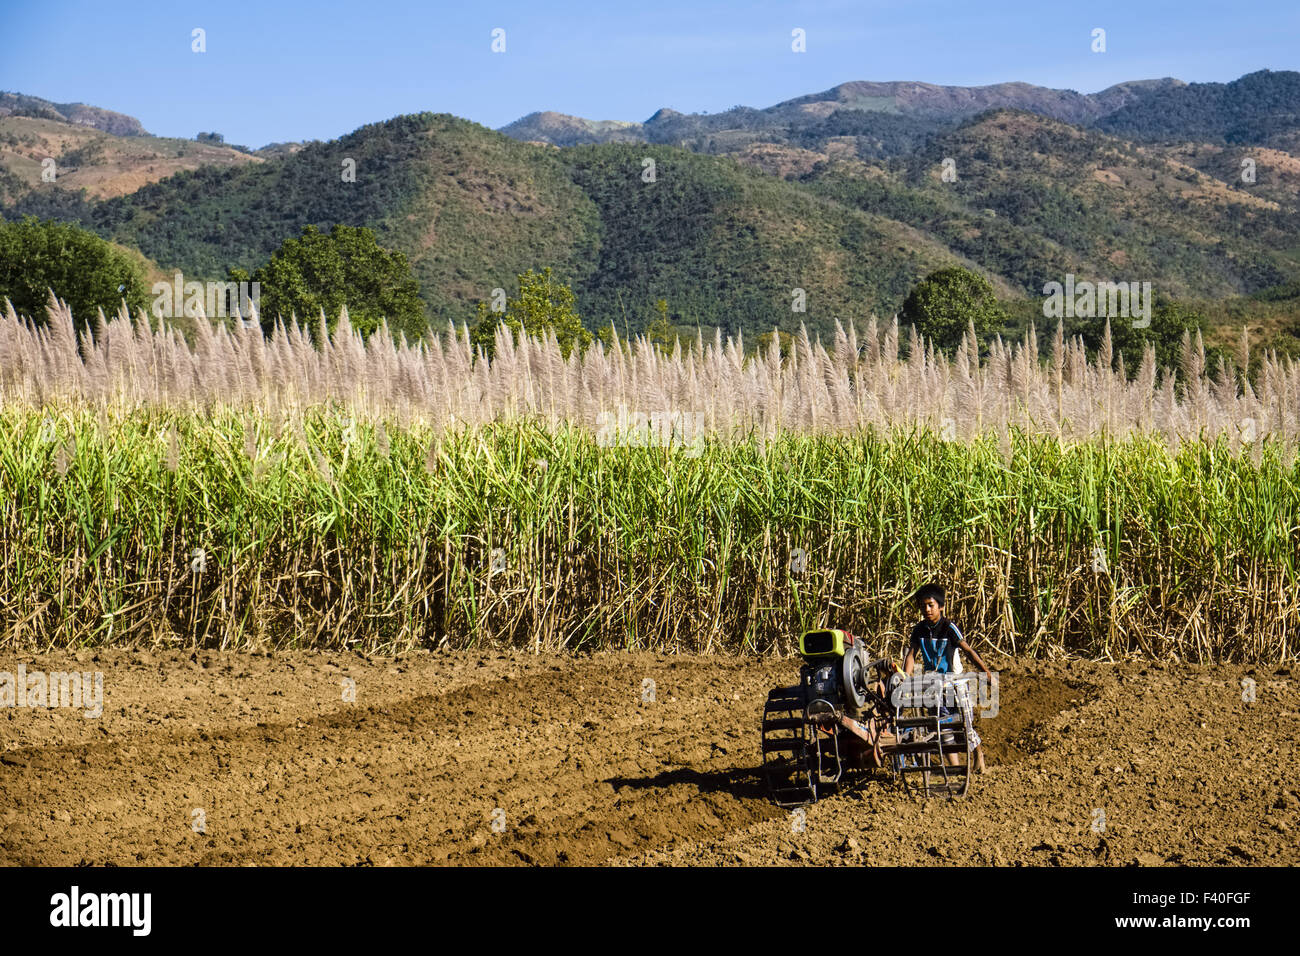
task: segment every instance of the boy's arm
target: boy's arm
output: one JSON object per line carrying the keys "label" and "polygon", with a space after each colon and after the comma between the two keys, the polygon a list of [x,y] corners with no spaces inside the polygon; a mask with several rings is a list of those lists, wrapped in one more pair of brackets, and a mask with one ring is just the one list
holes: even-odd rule
{"label": "boy's arm", "polygon": [[914,665],[914,653],[913,648],[909,646],[904,663],[904,672],[908,677],[912,676]]}
{"label": "boy's arm", "polygon": [[984,674],[992,677],[991,673],[982,660],[965,639],[958,640],[959,649],[967,653]]}

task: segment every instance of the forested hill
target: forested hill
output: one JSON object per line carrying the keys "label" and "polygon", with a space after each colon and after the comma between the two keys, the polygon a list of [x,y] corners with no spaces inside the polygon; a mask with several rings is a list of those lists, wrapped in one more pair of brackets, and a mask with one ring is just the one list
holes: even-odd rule
{"label": "forested hill", "polygon": [[1097,122],[1098,128],[1130,139],[1153,140],[1181,140],[1214,144],[1250,144],[1267,146],[1294,143],[1296,131],[1300,129],[1300,72],[1265,70],[1246,75],[1230,83],[1198,83],[1154,89]]}
{"label": "forested hill", "polygon": [[[880,212],[916,227],[1031,296],[1066,273],[1133,279],[1148,278],[1165,293],[1177,297],[1221,297],[1252,292],[1284,282],[1298,272],[1300,168],[1284,154],[1261,159],[1255,183],[1242,182],[1240,165],[1211,146],[1192,150],[1140,145],[1021,111],[996,111],[973,119],[955,131],[937,137],[910,159],[880,166],[844,161],[821,164],[801,178],[810,189],[843,203]],[[953,182],[943,182],[944,160],[951,161]]]}
{"label": "forested hill", "polygon": [[[337,141],[309,146],[281,160],[234,168],[206,168],[180,174],[126,196],[91,205],[71,197],[59,212],[144,253],[163,267],[202,277],[221,277],[229,267],[253,268],[309,223],[326,229],[335,222],[372,227],[382,243],[409,256],[431,319],[465,321],[496,287],[511,289],[518,273],[549,266],[575,289],[583,316],[593,326],[612,320],[636,330],[651,316],[655,300],[666,298],[675,321],[755,334],[774,327],[832,329],[835,317],[895,309],[913,283],[931,270],[964,261],[932,238],[872,212],[848,208],[737,162],[666,147],[590,147],[570,152],[523,144],[483,127],[447,115],[419,114],[366,126]],[[794,312],[796,289],[802,289],[806,311]],[[355,163],[355,182],[344,181],[348,161]],[[653,181],[645,180],[647,158],[655,161]]]}
{"label": "forested hill", "polygon": [[[995,110],[929,127],[921,90],[909,113],[871,110],[873,88],[853,84],[781,107],[821,122],[787,138],[751,139],[721,156],[658,143],[599,143],[560,148],[521,141],[447,114],[422,113],[370,124],[336,140],[252,156],[205,142],[215,161],[107,199],[63,184],[109,182],[100,172],[105,154],[127,165],[130,149],[76,145],[81,165],[47,185],[22,165],[0,182],[1,216],[29,213],[77,222],[195,279],[224,278],[229,268],[255,269],[306,226],[363,225],[410,259],[430,320],[474,321],[475,306],[527,270],[548,268],[574,288],[587,327],[644,328],[661,298],[679,327],[716,326],[751,337],[774,328],[830,333],[836,319],[897,312],[911,285],[935,268],[962,263],[984,273],[1003,297],[1034,297],[1067,274],[1116,281],[1149,281],[1164,295],[1223,299],[1300,281],[1300,171],[1286,93],[1300,73],[1260,73],[1222,85],[1157,82],[1112,88],[1105,117],[1070,123],[1025,110]],[[1151,125],[1162,112],[1199,126],[1205,141],[1171,139]],[[653,121],[663,131],[683,118],[663,110]],[[10,117],[7,122],[55,125],[56,120]],[[129,143],[156,153],[151,138],[136,136]],[[195,160],[178,146],[175,163]],[[0,140],[0,156],[20,154]],[[1128,123],[1136,139],[1115,135]]]}

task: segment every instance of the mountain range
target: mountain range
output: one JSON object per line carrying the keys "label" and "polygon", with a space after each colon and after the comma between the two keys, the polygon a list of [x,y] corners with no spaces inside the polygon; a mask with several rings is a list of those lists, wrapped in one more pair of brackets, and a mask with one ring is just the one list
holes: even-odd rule
{"label": "mountain range", "polygon": [[716,114],[685,114],[669,108],[660,109],[645,122],[593,121],[556,112],[535,112],[499,129],[503,133],[520,140],[563,146],[617,142],[659,143],[712,152],[733,150],[755,142],[800,140],[799,146],[834,136],[856,135],[870,138],[873,132],[895,146],[910,135],[926,135],[982,112],[998,109],[1018,109],[1075,124],[1090,125],[1157,92],[1185,88],[1187,84],[1171,78],[1117,84],[1093,95],[1014,82],[978,87],[939,86],[920,82],[849,82],[820,93],[802,96],[760,110],[741,106]]}
{"label": "mountain range", "polygon": [[[1091,95],[1012,82],[982,87],[946,87],[917,82],[849,83],[763,109],[737,108],[714,115],[661,109],[643,123],[533,113],[497,131],[445,114],[417,113],[367,125],[335,140],[246,150],[205,135],[202,142],[151,137],[134,118],[79,104],[58,104],[19,94],[0,94],[0,216],[45,215],[73,221],[144,254],[163,274],[178,269],[195,278],[222,278],[230,267],[254,269],[306,225],[362,224],[409,257],[431,320],[472,321],[475,305],[527,269],[549,267],[573,286],[586,324],[640,330],[664,298],[673,322],[753,335],[774,328],[829,333],[837,318],[892,314],[917,280],[935,268],[961,263],[986,275],[1002,297],[1028,302],[1068,274],[1096,279],[1151,281],[1159,293],[1178,298],[1228,301],[1300,281],[1300,73],[1262,70],[1226,84],[1189,84],[1170,78],[1122,83]],[[55,159],[57,182],[41,181],[42,161]],[[339,175],[346,160],[355,162],[356,182]],[[801,289],[807,311],[793,311]]]}

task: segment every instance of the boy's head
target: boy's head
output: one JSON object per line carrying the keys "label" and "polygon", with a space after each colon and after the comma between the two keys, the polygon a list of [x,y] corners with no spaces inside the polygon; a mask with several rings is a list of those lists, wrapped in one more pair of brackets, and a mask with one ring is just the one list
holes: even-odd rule
{"label": "boy's head", "polygon": [[918,609],[929,623],[937,623],[942,618],[945,599],[945,593],[943,588],[936,583],[930,583],[921,587],[914,596],[914,601]]}

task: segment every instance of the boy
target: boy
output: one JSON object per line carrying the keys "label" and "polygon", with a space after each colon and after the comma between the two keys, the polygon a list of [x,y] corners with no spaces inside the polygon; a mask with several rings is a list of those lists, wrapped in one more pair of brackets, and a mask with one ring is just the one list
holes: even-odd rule
{"label": "boy", "polygon": [[[905,673],[911,677],[918,652],[927,671],[959,675],[963,671],[959,651],[965,651],[991,682],[992,675],[981,659],[968,644],[955,624],[943,615],[945,596],[944,589],[936,583],[923,585],[916,593],[913,599],[924,618],[913,627],[904,666]],[[955,700],[972,727],[967,749],[974,750],[977,772],[984,773],[986,768],[980,739],[974,728],[974,718],[969,689],[966,682],[959,682],[954,686]],[[959,754],[948,754],[950,765],[958,765]],[[946,707],[940,707],[940,717],[949,715]]]}

